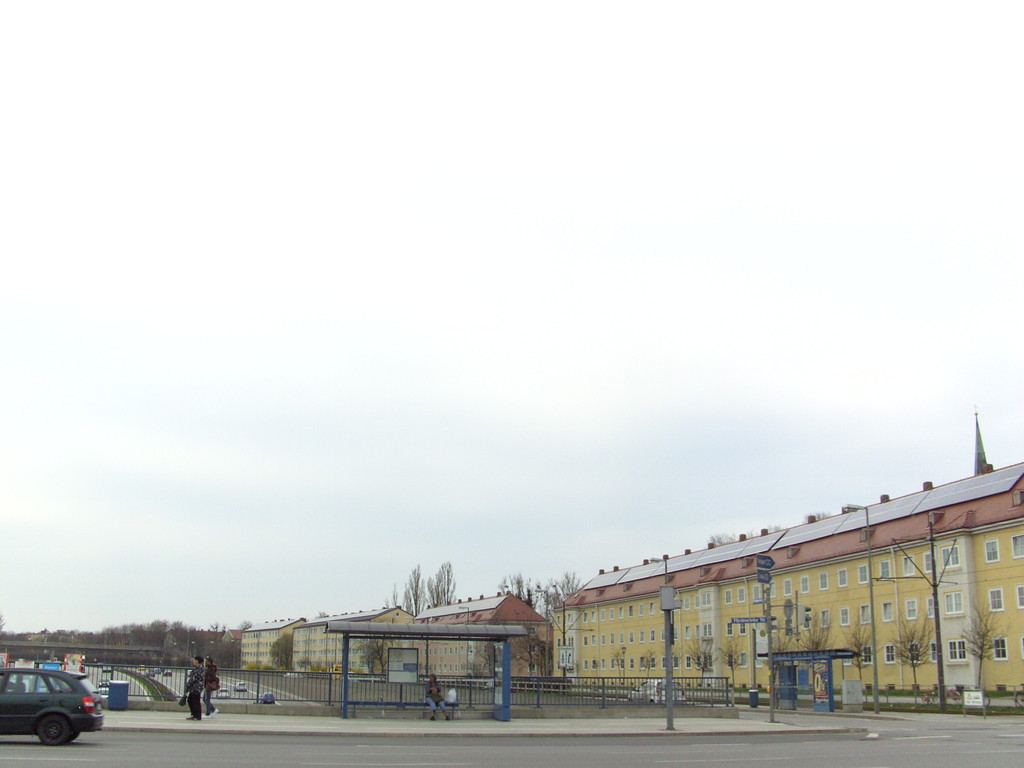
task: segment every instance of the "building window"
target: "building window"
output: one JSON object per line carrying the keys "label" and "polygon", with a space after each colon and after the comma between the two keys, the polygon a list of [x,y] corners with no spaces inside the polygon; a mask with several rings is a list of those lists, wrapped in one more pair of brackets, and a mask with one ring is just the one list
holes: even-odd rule
{"label": "building window", "polygon": [[963,594],[960,592],[950,592],[945,594],[944,598],[945,602],[945,614],[950,615],[963,614]]}
{"label": "building window", "polygon": [[605,633],[601,633],[601,644],[602,646],[606,645],[606,637]]}
{"label": "building window", "polygon": [[910,577],[916,575],[916,570],[913,557],[905,554],[902,559],[902,572],[904,577]]}
{"label": "building window", "polygon": [[712,637],[712,623],[705,623],[703,626],[703,637]]}
{"label": "building window", "polygon": [[994,588],[989,590],[988,594],[989,598],[989,607],[991,611],[1004,611],[1003,593],[1002,588]]}
{"label": "building window", "polygon": [[689,625],[685,625],[684,628],[684,640],[689,640],[691,637],[690,633],[690,629],[691,629]]}
{"label": "building window", "polygon": [[821,609],[819,617],[819,624],[821,628],[828,628],[830,625],[830,609]]}
{"label": "building window", "polygon": [[993,640],[993,659],[1003,661],[1008,660],[1008,654],[1007,637],[995,637]]}
{"label": "building window", "polygon": [[656,636],[656,631],[655,629],[651,629],[649,634],[650,642],[655,642]]}
{"label": "building window", "polygon": [[711,592],[708,591],[701,594],[701,601],[702,607],[706,608],[711,606]]}
{"label": "building window", "polygon": [[745,636],[747,633],[747,625],[745,624],[741,624],[740,627],[740,633],[739,631],[740,636]]}
{"label": "building window", "polygon": [[869,579],[868,567],[866,563],[858,566],[858,584],[867,584]]}
{"label": "building window", "polygon": [[630,630],[628,637],[629,644],[633,644],[634,642],[634,632]]}
{"label": "building window", "polygon": [[733,636],[734,632],[733,628],[734,625],[731,621],[726,623],[726,636]]}
{"label": "building window", "polygon": [[724,592],[724,605],[732,605],[732,590],[727,588]]}
{"label": "building window", "polygon": [[985,558],[987,563],[998,562],[999,558],[999,544],[998,540],[988,540],[984,542],[985,552]]}
{"label": "building window", "polygon": [[635,659],[634,657],[630,657],[629,662],[629,669],[634,671],[635,667]]}
{"label": "building window", "polygon": [[882,604],[882,610],[883,622],[892,622],[894,619],[893,603],[889,601],[884,601]]}
{"label": "building window", "polygon": [[809,593],[809,576],[805,575],[800,577],[800,591],[804,594]]}
{"label": "building window", "polygon": [[818,580],[819,578],[819,591],[824,591],[828,589],[829,583],[828,572],[822,571],[824,572],[819,573]]}
{"label": "building window", "polygon": [[744,604],[746,600],[745,595],[746,591],[745,587],[737,587],[737,603]]}
{"label": "building window", "polygon": [[638,607],[638,614],[641,618],[645,615],[644,612],[645,608],[644,604],[640,603]]}
{"label": "building window", "polygon": [[859,607],[859,623],[863,625],[867,625],[871,623],[870,605],[866,604],[861,604]]}
{"label": "building window", "polygon": [[950,640],[948,644],[949,651],[948,655],[950,662],[959,661],[966,661],[967,657],[966,646],[965,640],[961,639],[954,640]]}
{"label": "building window", "polygon": [[583,637],[583,645],[585,648],[588,644],[588,638],[585,634]]}
{"label": "building window", "polygon": [[1024,557],[1024,534],[1020,534],[1012,537],[1012,550],[1014,559]]}
{"label": "building window", "polygon": [[896,664],[896,655],[895,646],[892,644],[886,644],[884,647],[884,662],[887,664]]}
{"label": "building window", "polygon": [[628,609],[628,617],[632,618],[634,615],[634,606],[629,604]]}
{"label": "building window", "polygon": [[618,609],[618,617],[620,620],[623,619],[624,615],[624,610],[622,606],[621,605]]}
{"label": "building window", "polygon": [[847,574],[847,568],[842,568],[837,571],[837,585],[840,587],[846,587],[848,583]]}
{"label": "building window", "polygon": [[684,595],[682,601],[682,610],[690,610],[690,595]]}
{"label": "building window", "polygon": [[602,608],[601,611],[601,621],[605,621],[606,619],[606,609]]}
{"label": "building window", "polygon": [[864,645],[861,650],[861,654],[862,660],[865,665],[872,664],[873,660],[872,649],[870,645]]}
{"label": "building window", "polygon": [[792,596],[792,580],[788,578],[783,580],[783,596]]}
{"label": "building window", "polygon": [[891,566],[891,561],[887,559],[879,561],[879,579],[892,579]]}
{"label": "building window", "polygon": [[906,619],[912,621],[918,619],[918,604],[916,598],[910,598],[905,601],[905,613]]}
{"label": "building window", "polygon": [[741,651],[739,655],[739,667],[744,668],[748,666],[748,655],[746,651]]}
{"label": "building window", "polygon": [[928,619],[934,618],[935,612],[934,600],[932,596],[928,596],[926,599],[926,615]]}
{"label": "building window", "polygon": [[1016,589],[1017,599],[1017,607],[1020,609],[1024,609],[1024,585],[1017,585]]}
{"label": "building window", "polygon": [[588,623],[588,616],[587,612],[584,611],[582,615],[582,623],[585,623],[584,624]]}
{"label": "building window", "polygon": [[959,567],[960,563],[959,548],[956,544],[951,546],[942,548],[942,561],[945,568],[954,568]]}
{"label": "building window", "polygon": [[850,611],[848,607],[841,607],[839,614],[840,626],[850,626]]}
{"label": "building window", "polygon": [[930,552],[926,552],[923,554],[924,564],[924,570],[925,574],[931,574],[932,568],[932,557]]}
{"label": "building window", "polygon": [[937,659],[937,645],[935,641],[931,641],[929,644],[929,658],[931,663],[936,663]]}
{"label": "building window", "polygon": [[649,604],[649,614],[653,616],[654,614],[655,616],[655,604],[652,600]]}

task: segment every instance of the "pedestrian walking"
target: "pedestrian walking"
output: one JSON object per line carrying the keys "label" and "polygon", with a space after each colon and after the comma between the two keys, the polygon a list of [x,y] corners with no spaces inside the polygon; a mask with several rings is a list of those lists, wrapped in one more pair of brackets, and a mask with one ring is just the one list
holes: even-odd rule
{"label": "pedestrian walking", "polygon": [[213,693],[220,689],[220,682],[218,674],[218,668],[211,656],[205,657],[205,667],[203,701],[205,708],[205,713],[208,718],[218,713],[218,710],[213,705],[211,700]]}
{"label": "pedestrian walking", "polygon": [[186,719],[198,721],[202,719],[202,698],[205,687],[205,669],[203,656],[195,655],[192,660],[193,666],[188,675],[186,685],[187,704],[192,715]]}

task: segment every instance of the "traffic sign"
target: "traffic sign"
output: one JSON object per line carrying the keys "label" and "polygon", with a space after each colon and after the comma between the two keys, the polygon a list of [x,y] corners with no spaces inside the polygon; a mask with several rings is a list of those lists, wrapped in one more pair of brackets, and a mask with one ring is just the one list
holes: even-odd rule
{"label": "traffic sign", "polygon": [[764,584],[769,584],[772,580],[772,576],[769,570],[759,568],[757,571],[757,582]]}
{"label": "traffic sign", "polygon": [[742,624],[767,622],[768,617],[764,616],[753,616],[751,617],[738,617],[731,619],[729,623],[737,623]]}
{"label": "traffic sign", "polygon": [[756,557],[756,567],[759,569],[764,569],[769,570],[773,568],[775,564],[774,559],[769,555],[765,554],[758,554]]}

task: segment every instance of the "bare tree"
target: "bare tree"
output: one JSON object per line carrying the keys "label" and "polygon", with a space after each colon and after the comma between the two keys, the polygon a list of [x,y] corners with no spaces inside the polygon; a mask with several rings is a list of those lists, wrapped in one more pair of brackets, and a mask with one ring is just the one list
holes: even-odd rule
{"label": "bare tree", "polygon": [[446,560],[439,568],[435,576],[428,578],[426,589],[430,606],[445,606],[454,602],[455,596],[455,583],[452,564]]}
{"label": "bare tree", "polygon": [[690,657],[692,666],[699,671],[702,677],[713,671],[715,658],[713,642],[712,638],[705,637],[703,638],[695,637],[686,642],[684,648],[684,654]]}
{"label": "bare tree", "polygon": [[[870,647],[871,641],[871,634],[870,625],[859,623],[858,623],[847,628],[844,640],[851,650],[855,650],[856,654],[851,660],[851,664],[858,670],[858,677],[863,683],[862,670],[866,664],[866,660],[863,653],[864,648]],[[878,661],[872,658],[872,664]]]}
{"label": "bare tree", "polygon": [[292,661],[293,645],[291,633],[286,633],[278,637],[270,647],[269,654],[272,661],[279,669],[292,669]]}
{"label": "bare tree", "polygon": [[543,600],[534,608],[549,620],[553,611],[579,590],[582,585],[580,578],[574,571],[566,571],[556,579],[549,579],[543,589]]}
{"label": "bare tree", "polygon": [[538,598],[543,599],[541,582],[525,577],[520,571],[503,577],[498,587],[501,592],[511,593],[536,610]]}
{"label": "bare tree", "polygon": [[390,597],[385,599],[384,607],[387,608],[402,607],[399,598],[397,584],[393,584],[392,592]]}
{"label": "bare tree", "polygon": [[407,578],[404,590],[403,602],[403,606],[406,611],[416,617],[426,606],[426,588],[422,577],[420,565],[418,563]]}
{"label": "bare tree", "polygon": [[917,675],[918,668],[928,661],[928,651],[933,635],[933,628],[930,622],[923,620],[910,621],[900,617],[893,641],[896,656],[900,663],[911,668],[912,674],[915,704],[919,687]]}
{"label": "bare tree", "polygon": [[735,671],[738,667],[740,663],[741,654],[747,646],[746,638],[742,638],[736,635],[732,635],[725,638],[719,646],[718,651],[719,657],[730,671],[731,683],[732,688],[735,689]]}
{"label": "bare tree", "polygon": [[968,623],[963,632],[967,651],[977,662],[977,687],[982,688],[982,677],[983,662],[992,658],[994,638],[999,634],[999,627],[996,618],[987,605],[975,603]]}
{"label": "bare tree", "polygon": [[831,641],[831,627],[827,625],[822,626],[819,620],[812,617],[810,621],[810,627],[800,630],[799,639],[799,645],[805,650],[820,650],[829,648]]}

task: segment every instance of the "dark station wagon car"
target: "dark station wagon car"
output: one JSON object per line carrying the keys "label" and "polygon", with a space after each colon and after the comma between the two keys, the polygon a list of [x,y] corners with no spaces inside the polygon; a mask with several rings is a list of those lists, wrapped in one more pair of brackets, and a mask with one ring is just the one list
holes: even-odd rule
{"label": "dark station wagon car", "polygon": [[86,674],[51,670],[21,668],[0,668],[0,735],[36,735],[44,745],[58,745],[73,741],[83,731],[98,731],[103,726],[102,698],[93,688]]}

